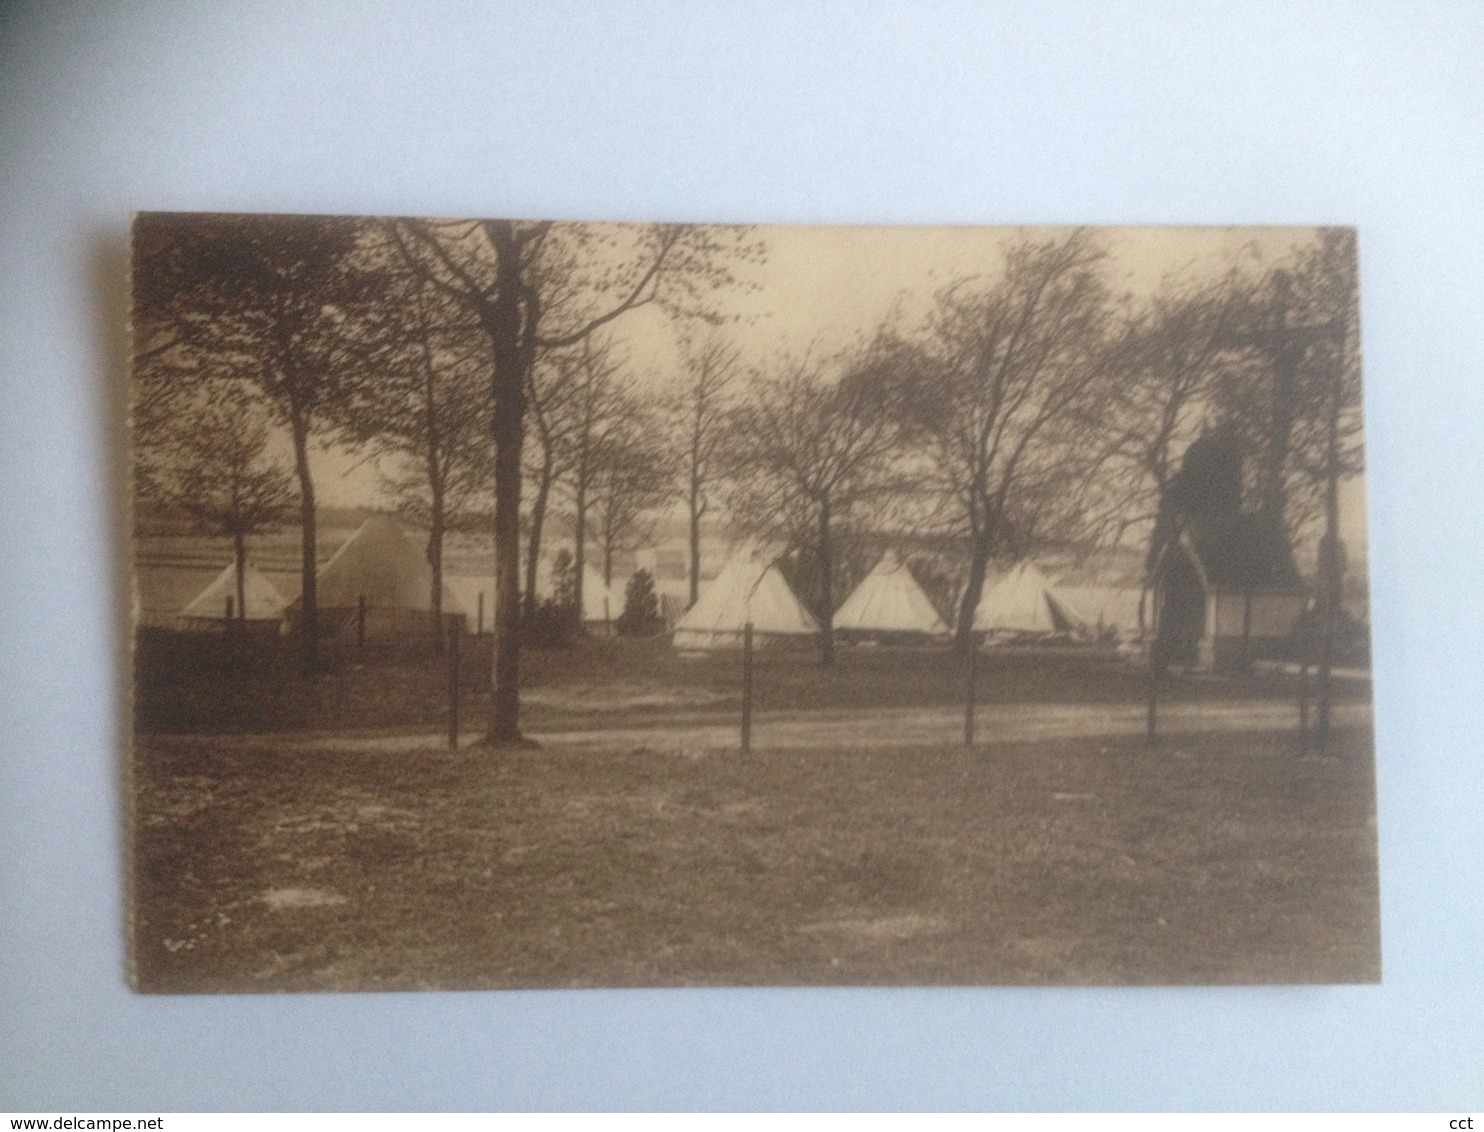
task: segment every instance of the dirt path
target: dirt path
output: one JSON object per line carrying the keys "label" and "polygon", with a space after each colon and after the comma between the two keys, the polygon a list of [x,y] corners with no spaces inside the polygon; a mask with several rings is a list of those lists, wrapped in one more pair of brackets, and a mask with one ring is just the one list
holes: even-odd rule
{"label": "dirt path", "polygon": [[[965,720],[961,708],[924,708],[759,712],[753,719],[752,743],[755,749],[803,749],[833,747],[881,747],[961,745]],[[1033,704],[979,705],[976,714],[976,740],[981,745],[1012,741],[1088,738],[1142,734],[1147,723],[1143,704]],[[678,751],[736,750],[739,742],[739,723],[735,717],[713,716],[704,719],[691,714],[671,724],[532,732],[532,736],[546,748]],[[1158,718],[1161,735],[1280,730],[1298,727],[1297,707],[1287,700],[1210,703],[1178,703],[1160,706]],[[425,731],[390,735],[342,734],[196,737],[216,743],[261,744],[268,738],[284,749],[418,751],[444,747],[442,733]],[[1332,720],[1337,727],[1370,723],[1371,705],[1347,701],[1334,706]],[[477,744],[480,732],[472,727],[461,738],[461,747]]]}
{"label": "dirt path", "polygon": [[[784,749],[846,746],[874,747],[958,745],[963,741],[964,721],[961,709],[938,708],[760,713],[754,718],[752,740],[757,749]],[[1144,705],[1017,704],[980,706],[975,714],[977,743],[1142,734],[1147,724]],[[739,723],[732,720],[701,726],[619,728],[538,734],[534,737],[550,747],[680,750],[688,751],[735,748],[738,744]],[[1207,704],[1171,704],[1159,710],[1159,729],[1162,734],[1257,731],[1297,727],[1297,708],[1287,701]],[[1370,705],[1350,703],[1335,705],[1333,720],[1337,726],[1370,722]]]}

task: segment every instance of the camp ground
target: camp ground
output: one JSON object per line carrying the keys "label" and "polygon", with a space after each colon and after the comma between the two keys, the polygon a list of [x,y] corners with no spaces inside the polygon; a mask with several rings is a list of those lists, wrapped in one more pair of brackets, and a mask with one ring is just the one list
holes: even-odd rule
{"label": "camp ground", "polygon": [[768,647],[815,636],[819,631],[818,621],[799,601],[774,562],[750,546],[738,551],[674,628],[673,645],[679,651],[699,651],[741,648],[749,633],[756,647]]}
{"label": "camp ground", "polygon": [[217,577],[180,611],[180,621],[183,628],[194,630],[219,629],[237,624],[248,627],[253,631],[278,632],[283,624],[287,603],[274,585],[249,561],[243,566],[240,590],[236,563],[229,563]]}
{"label": "camp ground", "polygon": [[997,641],[1009,638],[1046,639],[1086,632],[1088,624],[1086,617],[1051,582],[1031,561],[1025,560],[1017,564],[986,588],[975,611],[973,623],[974,629]]}
{"label": "camp ground", "polygon": [[[1283,983],[1375,981],[1380,961],[1354,244],[1343,230],[843,229],[146,214],[137,221],[136,386],[169,413],[136,436],[131,971],[150,993],[762,985]],[[269,303],[235,271],[287,288]]]}
{"label": "camp ground", "polygon": [[[425,554],[414,544],[394,516],[380,515],[369,518],[335,553],[317,573],[318,608],[335,617],[341,625],[358,624],[363,633],[374,637],[428,631],[432,602],[432,572]],[[468,617],[462,602],[445,578],[440,589],[443,617]],[[300,602],[296,602],[290,613],[303,609]]]}
{"label": "camp ground", "polygon": [[892,552],[887,552],[850,595],[834,616],[834,628],[844,633],[875,640],[943,638],[948,634],[947,625],[904,563]]}

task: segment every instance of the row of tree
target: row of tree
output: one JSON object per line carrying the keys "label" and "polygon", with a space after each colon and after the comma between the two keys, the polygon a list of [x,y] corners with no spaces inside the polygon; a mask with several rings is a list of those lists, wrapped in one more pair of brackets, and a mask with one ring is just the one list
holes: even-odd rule
{"label": "row of tree", "polygon": [[[795,571],[823,624],[822,659],[831,664],[841,536],[860,530],[928,533],[962,550],[964,580],[955,629],[964,648],[990,563],[1050,545],[1092,546],[1151,528],[1193,439],[1216,426],[1239,439],[1247,504],[1288,548],[1323,518],[1330,573],[1338,573],[1335,488],[1361,461],[1355,252],[1350,232],[1325,230],[1284,265],[1169,285],[1140,300],[1113,291],[1105,244],[1087,229],[1014,240],[998,272],[945,286],[916,324],[894,319],[848,350],[748,359],[719,328],[722,309],[766,250],[746,228],[157,215],[136,222],[136,436],[141,491],[176,499],[235,540],[286,516],[290,479],[265,454],[266,416],[291,436],[303,548],[302,620],[307,660],[316,664],[315,503],[309,452],[314,439],[364,448],[393,470],[387,489],[427,525],[436,604],[446,531],[483,514],[494,530],[496,590],[492,743],[519,743],[519,619],[535,610],[542,543],[554,507],[571,513],[578,588],[593,540],[608,583],[615,553],[643,536],[647,520],[682,504],[689,522],[691,601],[699,591],[702,525],[722,514],[735,529],[776,539],[796,550]],[[662,308],[679,328],[683,374],[647,395],[607,328],[642,307]]]}
{"label": "row of tree", "polygon": [[997,277],[949,285],[917,326],[888,325],[864,345],[833,357],[786,360],[754,382],[725,425],[733,447],[732,511],[749,529],[769,529],[808,558],[811,604],[823,622],[823,662],[833,660],[831,614],[839,584],[837,544],[850,525],[928,533],[961,548],[963,570],[954,631],[959,648],[972,648],[974,614],[993,560],[1017,559],[1046,548],[1089,548],[1143,534],[1154,544],[1171,534],[1155,521],[1208,476],[1180,462],[1201,434],[1223,435],[1236,463],[1238,491],[1230,506],[1251,511],[1261,540],[1294,573],[1293,548],[1323,522],[1320,597],[1329,603],[1338,589],[1337,484],[1362,469],[1355,249],[1350,231],[1323,231],[1290,262],[1259,271],[1172,283],[1140,303],[1109,292],[1107,254],[1096,234],[1085,230],[1016,242]]}
{"label": "row of tree", "polygon": [[[631,519],[598,482],[646,478],[647,471],[616,455],[606,437],[633,437],[633,420],[598,431],[602,357],[588,343],[603,327],[642,307],[657,307],[682,320],[716,321],[710,296],[732,286],[734,267],[761,254],[747,229],[674,225],[603,226],[507,221],[438,221],[153,214],[138,218],[134,233],[136,438],[139,491],[198,498],[204,477],[191,475],[192,454],[182,442],[226,389],[246,389],[292,440],[302,542],[300,616],[308,668],[318,668],[319,624],[316,585],[316,505],[310,453],[313,440],[348,440],[398,454],[418,464],[432,530],[427,557],[439,573],[446,521],[474,485],[491,484],[496,575],[494,691],[489,739],[496,744],[519,743],[520,563],[525,443],[545,410],[553,420],[564,397],[591,432],[584,452],[547,445],[548,490],[561,460],[575,459],[585,507],[589,488],[601,499],[603,525],[615,537]],[[280,484],[261,453],[250,475],[281,509]],[[250,530],[247,508],[235,511],[222,524]]]}

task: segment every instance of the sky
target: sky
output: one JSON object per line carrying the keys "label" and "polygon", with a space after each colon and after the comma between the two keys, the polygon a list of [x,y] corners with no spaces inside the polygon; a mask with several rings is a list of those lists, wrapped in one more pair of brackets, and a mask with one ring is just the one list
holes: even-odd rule
{"label": "sky", "polygon": [[[828,353],[868,336],[893,314],[909,326],[926,314],[937,291],[950,282],[997,274],[1009,242],[1030,231],[1049,235],[1062,230],[995,227],[908,227],[762,226],[754,231],[767,247],[764,261],[741,268],[739,276],[754,286],[739,289],[719,300],[719,311],[729,319],[722,332],[739,346],[745,363],[755,364],[808,351]],[[1299,227],[1125,227],[1099,230],[1108,254],[1106,277],[1112,291],[1136,298],[1152,294],[1166,283],[1214,278],[1238,266],[1258,271],[1278,263],[1311,239],[1314,229]],[[650,308],[630,313],[611,325],[610,335],[629,363],[637,387],[657,390],[675,382],[680,372],[673,323],[663,312]],[[321,446],[312,459],[320,502],[344,506],[383,506],[376,467],[363,456]],[[1348,546],[1365,546],[1364,485],[1360,479],[1343,487],[1341,533]]]}

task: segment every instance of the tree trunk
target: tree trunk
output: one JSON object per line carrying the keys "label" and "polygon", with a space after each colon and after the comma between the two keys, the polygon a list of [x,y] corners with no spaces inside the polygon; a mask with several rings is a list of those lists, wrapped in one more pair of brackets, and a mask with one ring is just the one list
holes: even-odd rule
{"label": "tree trunk", "polygon": [[510,221],[498,221],[488,224],[497,257],[497,295],[481,314],[492,346],[494,369],[492,382],[495,452],[495,506],[494,519],[495,569],[493,674],[490,721],[484,743],[494,746],[521,746],[519,685],[521,641],[519,636],[520,592],[519,586],[520,515],[526,372],[530,362],[522,340],[521,277],[520,250]]}
{"label": "tree trunk", "polygon": [[701,505],[699,478],[692,474],[688,501],[689,509],[689,592],[688,609],[697,603],[699,595],[701,560],[700,535]]}
{"label": "tree trunk", "polygon": [[833,599],[833,567],[830,523],[831,511],[829,502],[827,498],[820,503],[818,525],[818,566],[820,573],[821,665],[827,668],[834,667],[835,655],[833,625],[834,604]]}
{"label": "tree trunk", "polygon": [[518,585],[519,555],[520,438],[502,423],[497,425],[496,479],[494,528],[495,563],[493,689],[488,742],[495,745],[515,744],[521,740],[519,721],[519,676],[520,654],[519,628],[520,594]]}
{"label": "tree trunk", "polygon": [[531,508],[529,538],[527,547],[524,604],[524,616],[529,617],[534,615],[538,600],[537,579],[545,517],[548,505],[552,479],[553,461],[549,454],[543,461],[537,492]]}
{"label": "tree trunk", "polygon": [[245,628],[245,583],[246,547],[244,534],[240,530],[233,533],[237,610],[237,617],[240,627]]}
{"label": "tree trunk", "polygon": [[611,525],[605,518],[603,545],[603,579],[605,588],[612,588],[612,572],[614,537]]}
{"label": "tree trunk", "polygon": [[610,607],[612,590],[613,553],[615,539],[612,524],[612,501],[610,496],[609,504],[605,511],[603,538],[603,582],[604,632],[609,635],[613,633],[612,622],[617,615]]}
{"label": "tree trunk", "polygon": [[442,595],[443,585],[443,554],[446,525],[443,492],[436,487],[432,494],[432,508],[430,532],[426,550],[426,554],[430,569],[430,610],[435,648],[440,655],[445,651],[445,631]]}
{"label": "tree trunk", "polygon": [[1332,678],[1336,624],[1338,617],[1341,579],[1338,488],[1339,478],[1338,442],[1339,390],[1337,382],[1333,395],[1327,433],[1326,531],[1321,543],[1320,566],[1321,573],[1320,638],[1317,697],[1316,739],[1322,750],[1328,746],[1331,726]]}
{"label": "tree trunk", "polygon": [[307,450],[309,424],[307,412],[295,406],[291,411],[291,422],[296,474],[300,488],[301,548],[301,627],[305,669],[311,673],[319,672],[320,666],[317,590],[317,520],[314,489]]}
{"label": "tree trunk", "polygon": [[961,603],[955,632],[954,649],[961,655],[965,655],[975,647],[974,636],[974,623],[987,575],[990,556],[990,540],[980,535],[972,544],[968,579]]}
{"label": "tree trunk", "polygon": [[587,495],[586,470],[580,476],[574,496],[574,541],[573,564],[573,591],[579,626],[582,622],[584,609],[584,585],[587,518]]}
{"label": "tree trunk", "polygon": [[443,455],[440,434],[437,423],[435,369],[426,319],[424,316],[422,343],[424,367],[425,460],[430,493],[431,512],[430,531],[426,554],[430,569],[430,612],[435,650],[441,656],[445,648],[445,632],[442,597],[443,581],[443,546],[446,522],[445,501],[449,462]]}

